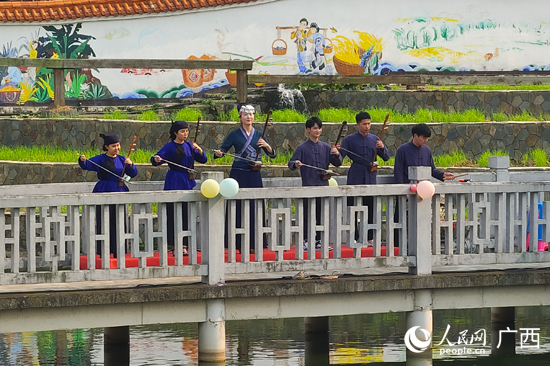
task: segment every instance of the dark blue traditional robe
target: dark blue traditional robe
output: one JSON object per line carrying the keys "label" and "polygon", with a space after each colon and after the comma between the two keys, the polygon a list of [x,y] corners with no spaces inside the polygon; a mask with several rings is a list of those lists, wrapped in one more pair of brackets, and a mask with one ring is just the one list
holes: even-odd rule
{"label": "dark blue traditional robe", "polygon": [[[329,166],[329,163],[335,166],[340,166],[342,163],[342,158],[340,154],[339,155],[331,154],[331,146],[325,142],[319,141],[316,143],[309,139],[297,147],[287,166],[292,170],[297,169],[294,163],[297,159],[304,164],[310,165],[316,167],[327,170]],[[300,171],[302,182],[302,186],[328,186],[329,184],[328,180],[323,180],[321,176],[323,171],[304,166],[300,167]]]}
{"label": "dark blue traditional robe", "polygon": [[[379,138],[375,135],[369,133],[364,136],[358,132],[346,137],[342,142],[340,152],[343,158],[347,156],[352,160],[352,164],[348,172],[347,179],[347,185],[372,184],[376,184],[376,171],[372,172],[369,172],[369,164],[373,162],[376,155],[380,156],[385,161],[389,160],[390,156],[388,149],[386,147],[377,149],[376,144]],[[353,154],[348,152],[347,150],[353,152]]]}
{"label": "dark blue traditional robe", "polygon": [[[124,162],[126,158],[124,156],[118,155],[113,159],[105,154],[101,154],[88,159],[83,162],[79,159],[78,161],[81,168],[85,170],[93,171],[97,172],[98,181],[93,190],[94,193],[109,192],[127,192],[128,188],[125,184],[119,187],[118,183],[120,180],[115,176],[122,176],[122,172],[124,168]],[[132,178],[137,176],[137,169],[135,165],[127,165],[123,172]],[[114,173],[115,175],[109,173],[90,162],[90,160],[95,163]]]}
{"label": "dark blue traditional robe", "polygon": [[[198,149],[193,149],[192,143],[185,141],[182,145],[172,141],[161,148],[156,155],[160,156],[163,160],[159,163],[155,162],[154,157],[151,157],[151,162],[154,167],[165,163],[165,160],[193,169],[195,160],[196,161],[203,164],[207,162],[207,158],[205,153],[200,154]],[[189,179],[189,171],[183,168],[167,163],[169,168],[165,178],[164,190],[190,190],[197,185],[195,179]]]}
{"label": "dark blue traditional robe", "polygon": [[[254,171],[252,170],[253,163],[244,159],[253,160],[262,160],[256,156],[260,150],[258,143],[259,139],[262,135],[262,133],[254,129],[252,132],[253,136],[249,147],[243,151],[242,150],[245,145],[247,140],[240,127],[230,133],[220,147],[220,151],[227,152],[233,147],[234,149],[234,154],[245,159],[235,158],[231,168],[230,177],[236,179],[241,188],[256,188],[263,187],[260,170]],[[264,152],[273,159],[276,155],[275,149],[273,147],[270,154],[267,149],[263,148]],[[264,140],[268,142],[265,136],[264,135]]]}
{"label": "dark blue traditional robe", "polygon": [[419,147],[412,142],[408,142],[400,146],[397,150],[395,158],[394,171],[394,183],[400,184],[401,183],[409,183],[408,168],[412,166],[424,166],[431,167],[431,173],[433,177],[442,181],[444,176],[443,172],[435,168],[431,152],[428,146],[424,145]]}

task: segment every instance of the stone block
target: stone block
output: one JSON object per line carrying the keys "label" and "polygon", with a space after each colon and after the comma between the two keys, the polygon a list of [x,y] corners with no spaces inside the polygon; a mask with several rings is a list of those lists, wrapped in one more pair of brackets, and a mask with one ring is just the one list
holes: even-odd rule
{"label": "stone block", "polygon": [[508,169],[510,166],[510,160],[508,157],[504,156],[490,156],[488,164],[489,168],[494,169]]}

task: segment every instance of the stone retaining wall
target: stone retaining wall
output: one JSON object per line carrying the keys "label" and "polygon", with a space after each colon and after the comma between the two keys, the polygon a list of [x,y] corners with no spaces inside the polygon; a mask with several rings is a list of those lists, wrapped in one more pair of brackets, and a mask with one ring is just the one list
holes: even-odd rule
{"label": "stone retaining wall", "polygon": [[[495,112],[514,114],[522,113],[524,110],[537,116],[541,113],[550,113],[550,90],[527,90],[523,91],[511,90],[485,91],[441,90],[404,90],[360,91],[341,91],[328,90],[324,91],[302,91],[310,112],[325,108],[350,108],[356,110],[360,110],[372,108],[386,108],[402,113],[413,113],[419,109],[433,109],[448,112],[463,111],[469,109],[478,109],[484,112],[489,116]],[[266,99],[272,103],[276,95],[266,95]]]}
{"label": "stone retaining wall", "polygon": [[[42,145],[59,146],[65,148],[80,149],[91,146],[100,147],[103,141],[99,136],[100,133],[117,133],[121,138],[123,155],[134,134],[138,136],[137,145],[139,149],[157,150],[169,141],[168,134],[170,122],[154,122],[87,119],[41,119],[5,118],[0,120],[0,145],[13,147],[22,145],[27,146]],[[508,152],[512,159],[518,159],[531,148],[549,149],[550,140],[550,122],[486,122],[482,123],[429,123],[433,133],[428,144],[436,156],[458,150],[463,150],[470,158],[477,158],[488,149],[500,149]],[[304,123],[273,123],[266,133],[269,140],[279,153],[294,151],[299,144],[306,140]],[[197,141],[205,150],[217,149],[230,131],[238,127],[236,122],[202,122]],[[410,140],[412,124],[398,123],[390,124],[383,140],[393,155],[401,144]],[[323,130],[322,140],[334,142],[341,124],[325,123]],[[355,123],[349,123],[346,135],[355,132]],[[378,133],[381,124],[373,124],[371,132]],[[194,136],[195,125],[191,124],[191,136]],[[257,123],[256,128],[261,129],[262,125]]]}

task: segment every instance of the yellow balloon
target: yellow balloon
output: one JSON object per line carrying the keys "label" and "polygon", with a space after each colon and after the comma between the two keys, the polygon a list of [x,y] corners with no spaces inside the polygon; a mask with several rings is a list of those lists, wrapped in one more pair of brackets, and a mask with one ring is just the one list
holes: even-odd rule
{"label": "yellow balloon", "polygon": [[329,180],[329,186],[338,186],[338,185],[337,181],[333,178],[331,177]]}
{"label": "yellow balloon", "polygon": [[207,198],[213,198],[217,196],[220,191],[220,187],[217,181],[213,179],[208,179],[201,183],[201,193]]}

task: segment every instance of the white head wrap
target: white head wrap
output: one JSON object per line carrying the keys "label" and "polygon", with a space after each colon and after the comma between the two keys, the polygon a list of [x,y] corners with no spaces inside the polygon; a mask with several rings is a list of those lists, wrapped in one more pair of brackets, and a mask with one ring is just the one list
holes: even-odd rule
{"label": "white head wrap", "polygon": [[244,113],[255,113],[255,108],[251,105],[242,105],[239,110],[239,116],[240,116]]}

